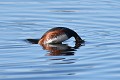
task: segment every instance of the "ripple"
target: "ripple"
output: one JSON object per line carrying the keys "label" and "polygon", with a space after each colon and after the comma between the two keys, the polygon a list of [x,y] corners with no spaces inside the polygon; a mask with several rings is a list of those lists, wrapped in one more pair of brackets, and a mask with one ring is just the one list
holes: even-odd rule
{"label": "ripple", "polygon": [[[0,79],[3,80],[41,80],[39,79],[46,80],[62,80],[60,79],[67,80],[77,80],[82,79],[89,80],[87,79],[94,80],[114,80],[112,79],[118,80],[120,79],[119,56],[120,58],[119,51],[120,53],[119,47],[120,41],[120,31],[119,27],[120,25],[119,21],[120,15],[120,4],[119,6],[120,1],[116,0],[101,0],[97,1],[93,0],[93,1],[88,0],[82,1],[84,0],[69,0],[63,1],[65,0],[58,1],[54,0],[52,1],[48,0],[44,1],[34,1],[30,0],[30,1],[25,0],[19,1],[16,0],[8,1],[1,0],[0,3],[0,35],[1,33],[0,42]],[[68,45],[62,44],[64,45],[47,45],[41,46],[37,44],[31,44],[25,41],[27,39],[39,39],[43,33],[50,29],[54,27],[60,27],[58,26],[70,28],[74,30],[86,41],[84,46],[80,46],[76,49],[74,46],[74,39],[70,39],[64,43],[68,43]],[[59,50],[63,50],[59,54]]]}

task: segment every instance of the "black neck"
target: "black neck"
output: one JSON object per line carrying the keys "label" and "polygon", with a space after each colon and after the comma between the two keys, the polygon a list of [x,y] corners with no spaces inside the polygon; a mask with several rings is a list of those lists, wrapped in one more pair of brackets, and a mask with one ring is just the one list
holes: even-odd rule
{"label": "black neck", "polygon": [[81,39],[79,35],[78,35],[75,31],[73,35],[76,41],[76,43],[83,43],[85,41]]}

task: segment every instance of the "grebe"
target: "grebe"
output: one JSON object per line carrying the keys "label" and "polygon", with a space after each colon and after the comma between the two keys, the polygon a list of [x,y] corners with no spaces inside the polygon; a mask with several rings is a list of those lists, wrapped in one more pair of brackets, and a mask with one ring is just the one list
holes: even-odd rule
{"label": "grebe", "polygon": [[82,43],[85,41],[83,40],[82,40],[78,34],[74,31],[68,28],[64,27],[57,27],[53,28],[49,30],[42,36],[38,42],[38,44],[43,44],[56,43],[61,43],[66,40],[72,37],[74,37],[77,44],[78,43]]}

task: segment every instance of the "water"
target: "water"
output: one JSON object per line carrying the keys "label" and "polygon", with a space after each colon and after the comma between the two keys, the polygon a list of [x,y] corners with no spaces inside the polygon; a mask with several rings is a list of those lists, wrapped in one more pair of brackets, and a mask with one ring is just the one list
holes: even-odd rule
{"label": "water", "polygon": [[[120,27],[120,0],[98,0],[94,1],[90,0],[19,0],[21,1],[15,0],[0,0],[0,35],[1,33],[0,40],[0,80],[57,80],[112,80],[120,80],[120,53],[119,55],[120,49]],[[74,45],[74,37],[69,40],[65,41],[64,45],[57,45],[58,49],[66,49],[61,52],[58,51],[51,53],[49,49],[45,48],[37,44],[32,44],[26,41],[26,39],[37,39],[41,37],[46,31],[54,27],[58,27],[58,26],[62,27],[66,27],[70,28],[74,30],[86,41],[84,45],[79,47],[78,49],[73,49]],[[57,50],[56,45],[52,45],[49,47],[55,47]],[[69,48],[67,47],[72,47],[67,51],[65,50]]]}

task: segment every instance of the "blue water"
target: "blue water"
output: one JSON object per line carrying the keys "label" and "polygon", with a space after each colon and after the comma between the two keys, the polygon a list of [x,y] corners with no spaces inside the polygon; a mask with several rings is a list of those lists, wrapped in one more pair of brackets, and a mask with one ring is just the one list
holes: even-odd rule
{"label": "blue water", "polygon": [[[119,80],[120,78],[120,53],[119,55],[120,49],[120,1],[118,0],[18,0],[0,0],[0,35],[1,33],[0,40],[0,80]],[[61,49],[65,49],[65,51],[56,53],[56,52],[51,53],[49,49],[43,47],[37,44],[32,44],[25,40],[28,39],[39,39],[45,32],[54,27],[67,27],[77,32],[81,37],[81,38],[85,40],[85,44],[81,46],[77,49],[71,49],[67,51],[68,46],[73,47],[75,43],[74,42],[74,37],[64,42],[65,45],[57,45]],[[49,45],[52,47],[56,47],[56,45]]]}

